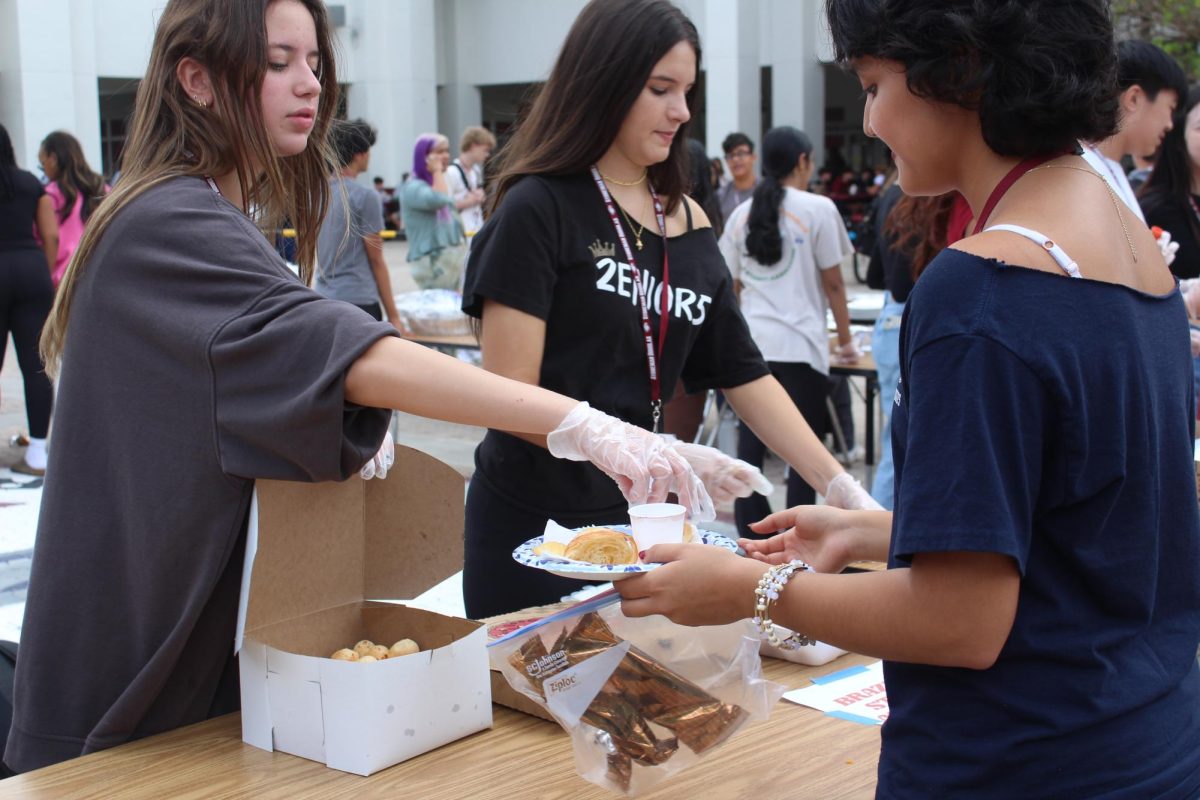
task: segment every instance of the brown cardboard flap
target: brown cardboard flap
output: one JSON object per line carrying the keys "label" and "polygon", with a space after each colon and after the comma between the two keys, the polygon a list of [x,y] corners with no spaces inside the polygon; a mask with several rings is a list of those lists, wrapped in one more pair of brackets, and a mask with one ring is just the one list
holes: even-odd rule
{"label": "brown cardboard flap", "polygon": [[363,638],[388,647],[403,638],[414,639],[423,652],[445,646],[472,633],[480,627],[479,623],[400,605],[368,602],[356,603],[325,609],[310,616],[285,620],[254,630],[254,639],[275,648],[299,655],[327,657],[340,648],[351,648]]}
{"label": "brown cardboard flap", "polygon": [[457,471],[430,455],[410,448],[397,446],[395,462],[386,479],[365,481],[367,493],[366,516],[366,559],[363,597],[367,599],[411,599],[462,569],[464,560],[464,478]]}
{"label": "brown cardboard flap", "polygon": [[463,477],[436,458],[407,447],[396,446],[396,460],[386,479],[365,481],[357,476],[343,482],[310,483],[260,480],[256,484],[259,503],[258,548],[251,577],[245,629],[247,633],[266,626],[367,599],[410,599],[463,568]]}

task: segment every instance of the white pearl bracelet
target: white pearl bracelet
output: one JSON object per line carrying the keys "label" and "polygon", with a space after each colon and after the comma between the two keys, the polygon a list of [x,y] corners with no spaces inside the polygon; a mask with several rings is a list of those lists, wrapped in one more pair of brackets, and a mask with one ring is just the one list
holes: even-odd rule
{"label": "white pearl bracelet", "polygon": [[802,634],[793,633],[781,638],[769,615],[770,604],[777,599],[794,572],[806,570],[807,566],[803,561],[795,560],[788,563],[774,566],[764,573],[755,590],[755,612],[754,621],[761,637],[775,647],[785,650],[793,650],[806,645],[815,645],[816,641]]}

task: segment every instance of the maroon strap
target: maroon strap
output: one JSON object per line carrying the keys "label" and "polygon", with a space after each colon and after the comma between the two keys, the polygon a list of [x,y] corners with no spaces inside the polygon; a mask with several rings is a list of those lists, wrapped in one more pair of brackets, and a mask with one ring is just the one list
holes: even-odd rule
{"label": "maroon strap", "polygon": [[634,256],[623,227],[617,214],[616,206],[596,166],[591,167],[592,176],[605,203],[607,211],[623,249],[632,274],[634,291],[638,298],[645,341],[650,387],[653,430],[657,432],[662,410],[661,381],[659,370],[668,330],[669,288],[669,267],[665,213],[653,186],[649,187],[655,210],[656,218],[663,240],[663,266],[660,291],[661,295],[659,337],[656,349],[649,314],[649,305]]}
{"label": "maroon strap", "polygon": [[988,198],[982,211],[978,217],[973,231],[973,235],[981,232],[995,207],[1013,184],[1029,171],[1062,155],[1062,153],[1057,153],[1050,155],[1035,156],[1025,159],[1013,167],[996,186]]}

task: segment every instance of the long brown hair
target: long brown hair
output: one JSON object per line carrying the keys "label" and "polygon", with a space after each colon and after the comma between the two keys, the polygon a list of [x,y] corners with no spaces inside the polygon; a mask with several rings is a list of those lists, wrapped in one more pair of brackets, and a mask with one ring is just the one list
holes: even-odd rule
{"label": "long brown hair", "polygon": [[948,245],[948,224],[957,193],[952,191],[938,196],[905,196],[898,200],[885,221],[884,232],[892,248],[903,253],[912,261],[912,279],[916,279],[937,254]]}
{"label": "long brown hair", "polygon": [[[147,69],[137,93],[130,133],[123,156],[122,178],[111,195],[97,209],[67,270],[40,342],[48,375],[58,375],[74,291],[87,262],[114,217],[132,201],[151,188],[179,176],[213,176],[236,172],[243,199],[243,211],[255,210],[255,222],[270,231],[289,218],[298,232],[296,255],[305,284],[311,282],[319,229],[331,196],[327,179],[333,165],[325,141],[338,104],[333,44],[322,0],[299,0],[314,18],[319,53],[321,97],[308,146],[301,154],[284,158],[275,153],[261,117],[260,91],[267,64],[266,10],[274,0],[169,0],[158,24]],[[176,75],[177,66],[183,58],[192,58],[207,69],[214,93],[213,106],[203,108],[189,100]]]}
{"label": "long brown hair", "polygon": [[[643,89],[655,65],[677,44],[686,41],[694,48],[698,72],[702,53],[696,28],[683,12],[667,0],[592,0],[579,14],[569,32],[550,75],[507,145],[497,155],[498,175],[490,209],[496,209],[512,186],[524,176],[539,174],[563,175],[583,172],[611,147],[625,118]],[[690,184],[687,144],[690,121],[678,129],[666,160],[649,168],[649,177],[656,191],[667,199],[667,213],[673,212]],[[686,95],[689,109],[695,109],[695,85]]]}
{"label": "long brown hair", "polygon": [[59,223],[64,222],[72,214],[77,196],[83,198],[80,213],[82,221],[87,221],[104,195],[105,187],[103,177],[92,170],[87,162],[79,141],[66,131],[55,131],[44,137],[39,149],[45,155],[54,157],[58,172],[53,179],[63,194],[64,203],[59,215]]}

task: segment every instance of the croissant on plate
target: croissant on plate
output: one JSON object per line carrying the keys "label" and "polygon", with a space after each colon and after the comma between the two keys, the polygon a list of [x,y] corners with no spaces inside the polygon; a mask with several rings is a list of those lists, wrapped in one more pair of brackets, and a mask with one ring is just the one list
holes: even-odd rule
{"label": "croissant on plate", "polygon": [[566,548],[564,554],[565,558],[597,564],[609,565],[634,564],[638,563],[638,549],[635,540],[628,534],[609,528],[598,527],[586,529],[573,538]]}

